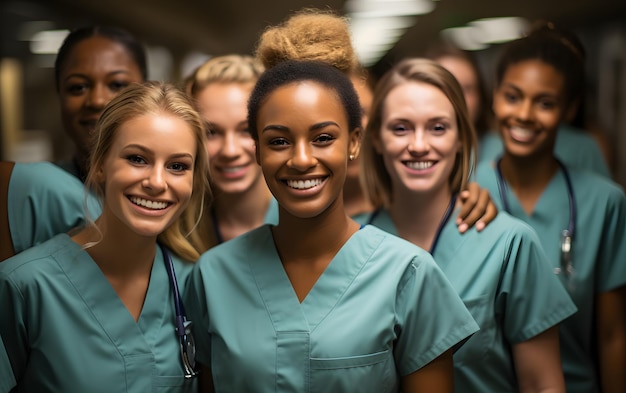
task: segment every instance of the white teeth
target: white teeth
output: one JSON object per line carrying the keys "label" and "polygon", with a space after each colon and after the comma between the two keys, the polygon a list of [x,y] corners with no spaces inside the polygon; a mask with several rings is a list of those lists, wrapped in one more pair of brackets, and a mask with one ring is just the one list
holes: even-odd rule
{"label": "white teeth", "polygon": [[221,171],[227,173],[234,173],[241,170],[241,169],[245,167],[242,166],[239,166],[235,167],[224,167],[220,168]]}
{"label": "white teeth", "polygon": [[160,210],[165,209],[168,205],[168,203],[164,202],[152,201],[144,199],[137,197],[131,197],[130,199],[132,203],[149,209]]}
{"label": "white teeth", "polygon": [[309,189],[319,185],[324,181],[320,178],[317,179],[307,180],[288,180],[287,183],[288,186],[297,189]]}
{"label": "white teeth", "polygon": [[406,162],[407,167],[408,167],[412,169],[421,170],[427,169],[433,166],[435,162],[431,161],[408,161],[410,162]]}
{"label": "white teeth", "polygon": [[521,140],[527,140],[533,137],[535,134],[534,130],[525,128],[515,127],[511,127],[510,129],[511,135],[513,138]]}

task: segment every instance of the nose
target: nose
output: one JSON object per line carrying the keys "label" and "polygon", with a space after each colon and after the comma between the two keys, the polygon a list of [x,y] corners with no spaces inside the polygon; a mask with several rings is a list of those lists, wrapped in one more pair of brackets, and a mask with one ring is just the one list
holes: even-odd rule
{"label": "nose", "polygon": [[310,145],[304,141],[295,144],[292,150],[292,155],[287,164],[288,167],[295,169],[299,171],[305,171],[313,167],[317,164],[317,159],[313,156]]}
{"label": "nose", "polygon": [[222,155],[228,157],[235,157],[239,155],[241,150],[240,142],[237,137],[236,132],[231,131],[227,131],[224,136],[221,152]]}
{"label": "nose", "polygon": [[413,155],[423,155],[429,152],[430,147],[429,143],[428,134],[422,130],[416,130],[410,139],[409,143],[407,147],[409,152]]}
{"label": "nose", "polygon": [[100,110],[104,108],[109,101],[113,98],[111,94],[106,87],[100,84],[95,84],[89,91],[86,98],[85,104],[90,107]]}
{"label": "nose", "polygon": [[531,121],[533,117],[532,102],[529,100],[524,100],[517,106],[516,117],[521,121]]}
{"label": "nose", "polygon": [[154,166],[149,169],[147,176],[142,183],[143,188],[147,190],[152,194],[155,195],[165,191],[167,189],[167,185],[165,168],[162,166]]}

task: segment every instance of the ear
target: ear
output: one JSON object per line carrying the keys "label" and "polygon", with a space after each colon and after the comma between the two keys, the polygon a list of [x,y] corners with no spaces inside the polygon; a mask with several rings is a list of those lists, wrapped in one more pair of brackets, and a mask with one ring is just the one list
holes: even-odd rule
{"label": "ear", "polygon": [[102,184],[105,183],[106,178],[102,165],[100,165],[96,171],[95,179],[98,184]]}
{"label": "ear", "polygon": [[350,132],[349,149],[349,155],[354,157],[354,158],[358,157],[360,150],[362,138],[362,127],[357,127]]}

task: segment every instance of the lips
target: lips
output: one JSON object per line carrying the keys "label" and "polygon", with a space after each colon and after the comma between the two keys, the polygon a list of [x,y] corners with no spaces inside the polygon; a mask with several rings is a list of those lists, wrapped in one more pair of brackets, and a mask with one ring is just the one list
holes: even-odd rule
{"label": "lips", "polygon": [[300,190],[305,190],[310,189],[316,187],[320,185],[324,182],[325,178],[314,178],[316,179],[296,180],[287,180],[286,183],[289,187]]}
{"label": "lips", "polygon": [[432,167],[435,163],[435,161],[406,161],[405,160],[404,165],[411,169],[418,170],[424,170]]}
{"label": "lips", "polygon": [[168,202],[156,201],[149,200],[134,196],[130,196],[132,197],[129,197],[130,201],[134,204],[151,210],[162,210],[168,207],[169,203]]}
{"label": "lips", "polygon": [[534,130],[528,128],[516,127],[510,127],[509,132],[512,139],[518,142],[527,143],[532,141],[536,134]]}

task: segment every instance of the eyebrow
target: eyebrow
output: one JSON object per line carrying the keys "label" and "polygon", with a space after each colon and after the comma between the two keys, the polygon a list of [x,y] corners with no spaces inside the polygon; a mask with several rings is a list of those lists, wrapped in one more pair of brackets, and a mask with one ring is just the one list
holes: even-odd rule
{"label": "eyebrow", "polygon": [[[135,148],[142,151],[142,152],[147,153],[153,154],[153,151],[141,145],[135,144],[130,144],[123,147],[122,151],[127,150],[125,149]],[[192,160],[194,159],[194,158],[193,154],[187,153],[174,153],[169,156],[170,159],[175,158],[188,158]]]}
{"label": "eyebrow", "polygon": [[[550,92],[540,91],[538,95],[534,98],[551,98],[558,99],[560,95]],[[512,89],[516,91],[517,93],[527,95],[523,92],[524,91],[515,85],[510,83],[506,83],[504,86]]]}
{"label": "eyebrow", "polygon": [[[116,70],[106,74],[107,77],[114,76],[120,74],[130,74],[130,72],[126,70]],[[81,73],[72,73],[65,77],[63,80],[67,80],[73,77],[87,78],[89,77],[85,74]]]}
{"label": "eyebrow", "polygon": [[[332,121],[326,121],[324,122],[316,123],[309,128],[309,131],[312,131],[324,128],[330,126],[334,126],[339,127],[339,126],[336,122]],[[285,131],[289,131],[289,128],[285,126],[280,125],[276,125],[270,124],[262,129],[262,133],[263,132],[270,130]]]}

